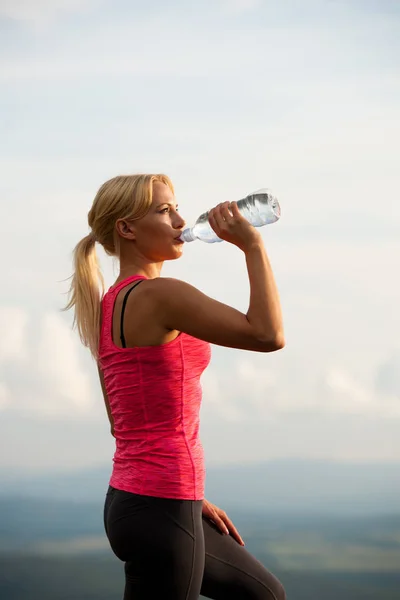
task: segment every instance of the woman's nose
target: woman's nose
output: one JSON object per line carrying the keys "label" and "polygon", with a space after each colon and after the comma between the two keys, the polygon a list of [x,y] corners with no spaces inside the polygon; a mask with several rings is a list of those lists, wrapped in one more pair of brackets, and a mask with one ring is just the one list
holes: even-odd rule
{"label": "woman's nose", "polygon": [[177,228],[183,227],[182,228],[186,225],[186,222],[181,215],[177,213],[177,220],[175,224]]}

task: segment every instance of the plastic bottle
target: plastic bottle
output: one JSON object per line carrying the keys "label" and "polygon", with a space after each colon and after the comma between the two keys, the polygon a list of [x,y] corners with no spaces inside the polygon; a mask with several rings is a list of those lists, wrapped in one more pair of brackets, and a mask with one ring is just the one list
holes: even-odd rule
{"label": "plastic bottle", "polygon": [[[267,189],[263,188],[246,196],[245,198],[238,201],[238,208],[240,212],[253,226],[258,227],[276,222],[280,217],[281,214],[279,202]],[[190,242],[198,239],[204,242],[211,243],[224,241],[218,237],[208,222],[208,211],[199,216],[193,227],[185,228],[181,234],[180,239],[185,242]]]}

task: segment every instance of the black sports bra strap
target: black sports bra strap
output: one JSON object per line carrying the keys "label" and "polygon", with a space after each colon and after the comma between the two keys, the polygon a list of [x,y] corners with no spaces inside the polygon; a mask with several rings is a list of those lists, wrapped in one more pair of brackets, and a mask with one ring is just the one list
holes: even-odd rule
{"label": "black sports bra strap", "polygon": [[120,339],[123,347],[125,348],[126,346],[125,338],[123,332],[123,319],[127,300],[129,295],[134,288],[142,282],[145,280],[141,278],[141,280],[137,282],[129,289],[125,295],[123,302],[121,313],[120,326]]}

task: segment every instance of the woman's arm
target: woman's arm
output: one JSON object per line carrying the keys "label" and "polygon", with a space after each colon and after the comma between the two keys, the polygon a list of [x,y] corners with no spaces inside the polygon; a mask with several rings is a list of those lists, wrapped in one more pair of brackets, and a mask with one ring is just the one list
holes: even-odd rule
{"label": "woman's arm", "polygon": [[260,234],[240,213],[236,203],[231,203],[231,212],[226,202],[211,210],[209,214],[209,223],[219,237],[237,246],[244,253],[250,286],[249,306],[246,313],[237,310],[233,307],[217,301],[206,295],[187,283],[169,278],[158,278],[148,281],[142,289],[143,294],[147,291],[147,304],[162,326],[170,330],[183,331],[195,337],[218,345],[247,350],[270,352],[283,348],[285,344],[279,295],[270,263]]}
{"label": "woman's arm", "polygon": [[245,252],[250,285],[249,307],[246,314],[208,296],[189,284],[172,278],[158,278],[146,282],[146,286],[141,289],[146,305],[150,311],[166,329],[182,331],[195,337],[217,345],[240,349],[263,352],[272,352],[283,348],[285,344],[281,310],[278,293],[269,260],[261,242],[248,247]]}

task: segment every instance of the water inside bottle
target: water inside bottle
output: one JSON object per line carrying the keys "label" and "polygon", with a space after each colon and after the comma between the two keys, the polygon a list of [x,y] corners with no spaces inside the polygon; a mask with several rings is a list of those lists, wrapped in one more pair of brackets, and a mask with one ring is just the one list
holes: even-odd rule
{"label": "water inside bottle", "polygon": [[[276,222],[281,216],[279,201],[270,193],[268,189],[264,188],[250,194],[243,199],[239,200],[237,204],[240,212],[253,226],[257,227]],[[194,226],[183,231],[181,237],[182,241],[188,242],[193,241],[198,238],[209,243],[219,242],[223,241],[215,233],[208,221],[208,211],[199,216]]]}
{"label": "water inside bottle", "polygon": [[281,216],[279,201],[266,189],[262,189],[249,195],[238,202],[238,207],[243,216],[256,227],[258,227],[276,222]]}

